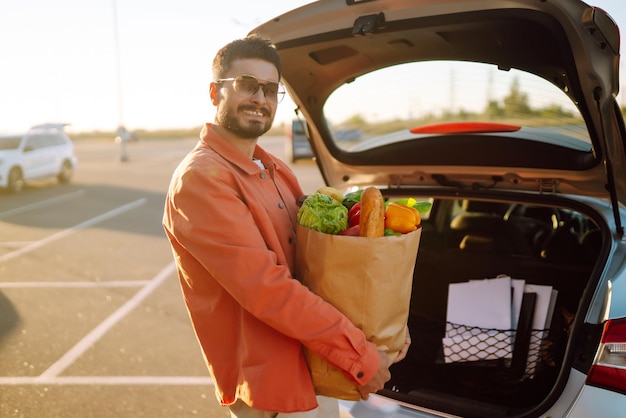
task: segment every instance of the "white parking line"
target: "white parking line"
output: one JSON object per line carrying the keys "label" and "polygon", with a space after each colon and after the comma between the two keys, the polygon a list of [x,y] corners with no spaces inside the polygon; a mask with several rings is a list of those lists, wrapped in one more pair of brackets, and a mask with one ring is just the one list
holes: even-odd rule
{"label": "white parking line", "polygon": [[85,190],[78,190],[78,191],[71,193],[59,196],[27,205],[4,212],[0,212],[0,219],[13,215],[22,213],[31,210],[40,208],[63,201],[73,199],[84,195]]}
{"label": "white parking line", "polygon": [[[39,376],[6,376],[0,377],[0,385],[38,385],[42,384],[55,385],[168,385],[179,386],[186,385],[213,386],[213,381],[210,377],[196,376],[58,376],[63,372],[114,326],[134,309],[175,271],[175,263],[171,262],[155,276],[149,280],[97,282],[34,282],[0,283],[0,288],[89,288],[112,287],[143,287],[137,293],[90,332]],[[6,261],[69,235],[77,231],[88,227],[145,204],[146,199],[139,199],[45,238],[39,241],[27,243],[23,248],[0,256],[0,262]],[[81,190],[77,192],[0,213],[1,218],[49,205],[61,201],[77,197],[85,192]]]}
{"label": "white parking line", "polygon": [[175,263],[171,262],[162,270],[145,286],[130,299],[90,332],[86,336],[67,352],[56,362],[34,380],[38,381],[45,381],[59,375],[106,333],[118,322],[122,319],[129,313],[149,295],[169,276],[175,271]]}
{"label": "white parking line", "polygon": [[146,202],[146,198],[142,198],[122,206],[69,228],[58,232],[43,239],[32,243],[12,252],[10,252],[0,256],[0,263],[24,254],[49,243],[65,237],[73,233],[118,215],[122,213],[140,206]]}

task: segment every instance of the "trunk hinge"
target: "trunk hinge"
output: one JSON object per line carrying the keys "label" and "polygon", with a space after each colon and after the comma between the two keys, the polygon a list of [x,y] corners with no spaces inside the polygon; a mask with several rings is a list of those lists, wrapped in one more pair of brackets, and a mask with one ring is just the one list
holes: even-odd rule
{"label": "trunk hinge", "polygon": [[557,193],[558,187],[559,184],[557,180],[553,179],[539,179],[539,192],[542,194],[549,194],[554,195]]}
{"label": "trunk hinge", "polygon": [[402,175],[390,175],[387,186],[390,189],[401,189],[402,185]]}

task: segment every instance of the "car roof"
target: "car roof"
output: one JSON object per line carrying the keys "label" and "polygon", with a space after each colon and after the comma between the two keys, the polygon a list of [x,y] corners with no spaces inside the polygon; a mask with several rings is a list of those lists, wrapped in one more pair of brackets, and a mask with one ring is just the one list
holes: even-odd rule
{"label": "car roof", "polygon": [[32,130],[61,130],[65,128],[63,127],[70,125],[69,123],[45,123],[43,124],[35,125],[30,128]]}

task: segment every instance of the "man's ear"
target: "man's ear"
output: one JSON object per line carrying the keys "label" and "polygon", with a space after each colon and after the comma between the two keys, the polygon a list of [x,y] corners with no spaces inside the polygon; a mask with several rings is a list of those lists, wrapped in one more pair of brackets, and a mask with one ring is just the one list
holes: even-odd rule
{"label": "man's ear", "polygon": [[219,85],[216,83],[212,82],[210,85],[209,90],[211,100],[213,105],[217,106],[220,103],[221,97]]}

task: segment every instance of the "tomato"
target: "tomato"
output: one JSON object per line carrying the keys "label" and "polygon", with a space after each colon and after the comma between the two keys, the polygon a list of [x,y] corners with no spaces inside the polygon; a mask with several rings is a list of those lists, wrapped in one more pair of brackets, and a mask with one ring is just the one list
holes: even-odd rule
{"label": "tomato", "polygon": [[360,216],[361,202],[356,202],[350,209],[348,213],[348,223],[350,227],[357,225],[359,225],[360,220]]}

